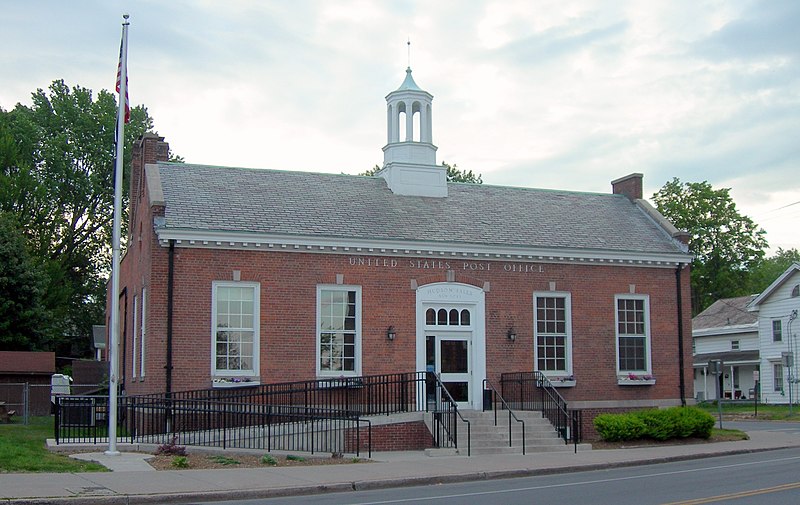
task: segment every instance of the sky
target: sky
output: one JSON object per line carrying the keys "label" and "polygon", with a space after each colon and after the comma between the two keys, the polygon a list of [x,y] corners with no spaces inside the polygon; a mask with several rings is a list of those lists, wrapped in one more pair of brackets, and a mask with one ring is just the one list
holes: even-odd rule
{"label": "sky", "polygon": [[438,1],[118,0],[0,0],[0,107],[9,111],[17,102],[30,106],[30,94],[57,79],[97,91],[114,88],[123,13],[130,14],[128,69],[130,102],[145,105],[171,149],[190,163],[305,171],[357,174],[382,163],[386,134],[385,95],[399,87],[410,62],[416,84],[433,95],[433,142],[438,146],[437,159],[480,174],[486,184],[609,193],[612,180],[636,172],[643,173],[646,199],[675,176],[685,182],[707,181],[715,188],[729,188],[739,210],[765,229],[770,251],[800,247],[800,4],[797,0],[556,0]]}

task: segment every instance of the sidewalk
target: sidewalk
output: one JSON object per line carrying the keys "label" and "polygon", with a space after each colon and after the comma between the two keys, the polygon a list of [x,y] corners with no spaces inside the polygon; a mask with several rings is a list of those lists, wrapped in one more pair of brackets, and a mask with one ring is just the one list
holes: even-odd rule
{"label": "sidewalk", "polygon": [[746,441],[610,450],[598,450],[520,455],[426,457],[422,452],[373,453],[373,463],[332,465],[325,466],[322,472],[315,466],[243,469],[154,471],[143,460],[151,455],[138,453],[124,453],[119,456],[107,456],[101,452],[81,455],[82,459],[98,461],[114,471],[105,473],[58,474],[0,474],[0,500],[17,505],[28,504],[123,504],[201,501],[263,498],[293,495],[498,478],[516,477],[662,462],[768,450],[790,447],[800,447],[800,435],[777,431],[747,431],[751,439]]}

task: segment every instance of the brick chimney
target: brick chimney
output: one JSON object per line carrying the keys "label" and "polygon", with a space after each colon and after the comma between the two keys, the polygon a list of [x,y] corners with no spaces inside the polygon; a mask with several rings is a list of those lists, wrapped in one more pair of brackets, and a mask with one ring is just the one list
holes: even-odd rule
{"label": "brick chimney", "polygon": [[129,198],[129,233],[133,228],[133,221],[139,205],[144,194],[145,181],[144,178],[144,169],[145,165],[168,160],[169,152],[169,144],[164,142],[164,138],[152,133],[146,133],[134,142],[132,150],[132,155]]}
{"label": "brick chimney", "polygon": [[625,196],[632,201],[641,200],[643,197],[643,174],[639,173],[634,173],[612,181],[611,180],[613,194],[620,194]]}

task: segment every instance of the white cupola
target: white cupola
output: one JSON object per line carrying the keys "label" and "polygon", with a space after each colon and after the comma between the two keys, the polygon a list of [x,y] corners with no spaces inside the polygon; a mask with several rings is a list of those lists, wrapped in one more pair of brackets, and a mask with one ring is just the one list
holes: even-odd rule
{"label": "white cupola", "polygon": [[447,196],[446,169],[436,164],[436,147],[432,142],[432,95],[418,87],[411,75],[410,66],[406,71],[406,76],[400,87],[386,96],[387,106],[387,144],[383,147],[384,155],[384,165],[378,175],[384,178],[394,194],[439,197]]}

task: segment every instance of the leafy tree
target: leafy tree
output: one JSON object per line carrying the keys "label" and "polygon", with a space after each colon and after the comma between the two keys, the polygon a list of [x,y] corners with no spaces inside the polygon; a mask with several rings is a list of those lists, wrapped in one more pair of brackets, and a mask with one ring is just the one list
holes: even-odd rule
{"label": "leafy tree", "polygon": [[698,313],[720,298],[748,295],[748,279],[750,270],[762,260],[767,243],[764,230],[760,229],[752,219],[739,213],[727,188],[715,189],[706,181],[698,183],[683,183],[676,177],[653,195],[657,209],[678,228],[690,233],[689,249],[695,256],[693,261],[691,282],[694,314]]}
{"label": "leafy tree", "polygon": [[791,266],[795,262],[800,262],[800,252],[796,249],[790,249],[786,250],[779,248],[775,254],[769,258],[765,258],[758,262],[755,267],[751,270],[749,283],[750,293],[753,294],[760,293],[765,289]]}
{"label": "leafy tree", "polygon": [[[31,107],[20,104],[7,113],[0,108],[0,210],[12,214],[23,229],[29,251],[44,271],[45,285],[42,300],[49,316],[48,340],[55,346],[60,342],[69,343],[79,336],[78,349],[88,353],[92,325],[103,321],[106,279],[110,270],[113,209],[116,118],[117,109],[115,96],[105,89],[94,95],[91,90],[77,86],[70,88],[63,80],[53,81],[47,91],[40,89],[33,93]],[[132,142],[142,134],[152,130],[153,123],[145,107],[132,107],[130,121],[125,128],[124,174],[123,190],[127,194]]]}
{"label": "leafy tree", "polygon": [[[481,174],[475,175],[472,170],[467,171],[463,171],[457,168],[455,164],[451,165],[443,161],[441,165],[446,168],[446,176],[448,182],[458,182],[479,184],[483,183]],[[364,172],[358,175],[371,176],[376,175],[381,169],[380,165],[375,165],[373,168]]]}
{"label": "leafy tree", "polygon": [[467,171],[458,169],[456,164],[451,165],[443,161],[442,166],[446,168],[447,174],[447,182],[456,182],[480,184],[483,183],[481,174],[475,175],[472,170]]}
{"label": "leafy tree", "polygon": [[0,348],[7,350],[44,350],[48,348],[45,332],[46,324],[46,314],[41,301],[45,282],[44,274],[28,253],[26,242],[22,229],[18,226],[13,216],[4,212],[0,212]]}

